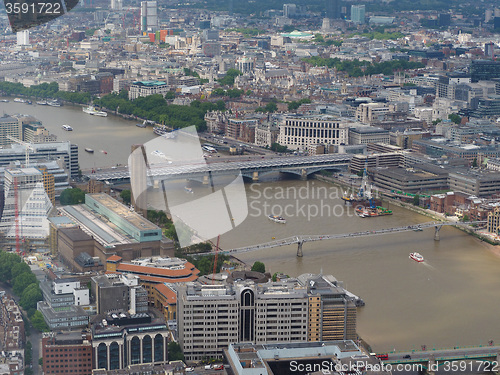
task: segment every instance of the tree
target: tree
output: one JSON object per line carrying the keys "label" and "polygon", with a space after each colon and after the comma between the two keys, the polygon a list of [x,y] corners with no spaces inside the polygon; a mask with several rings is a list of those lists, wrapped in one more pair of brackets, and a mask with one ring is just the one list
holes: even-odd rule
{"label": "tree", "polygon": [[168,352],[169,360],[171,361],[175,361],[179,360],[184,361],[184,356],[182,352],[180,345],[176,342],[171,341],[173,342],[168,343]]}
{"label": "tree", "polygon": [[251,271],[253,271],[263,273],[265,272],[265,264],[261,262],[257,261],[252,265]]}
{"label": "tree", "polygon": [[125,205],[130,205],[131,201],[131,191],[129,190],[124,190],[120,193],[120,197],[122,198]]}
{"label": "tree", "polygon": [[60,197],[60,201],[61,205],[71,205],[80,204],[84,202],[85,200],[85,192],[78,188],[74,188],[70,189],[66,189],[61,193]]}
{"label": "tree", "polygon": [[31,273],[23,273],[19,275],[14,278],[13,279],[12,286],[13,284],[13,290],[16,295],[20,296],[25,289],[31,284],[33,283],[37,283],[37,281],[36,277],[33,273],[29,272]]}
{"label": "tree", "polygon": [[419,206],[420,197],[417,193],[413,198],[413,205],[418,206]]}
{"label": "tree", "polygon": [[34,328],[41,332],[45,332],[49,331],[49,329],[40,311],[36,310],[31,319],[31,322]]}
{"label": "tree", "polygon": [[280,153],[284,153],[288,151],[288,150],[287,146],[283,146],[276,142],[272,144],[270,149],[273,151]]}
{"label": "tree", "polygon": [[275,272],[272,276],[272,280],[273,282],[277,282],[277,278],[278,272]]}
{"label": "tree", "polygon": [[447,118],[456,124],[460,124],[462,119],[461,116],[455,113],[451,113]]}
{"label": "tree", "polygon": [[37,283],[30,283],[22,292],[19,304],[27,311],[30,316],[35,312],[37,306],[37,302],[43,299],[41,291]]}
{"label": "tree", "polygon": [[477,158],[474,158],[472,163],[472,167],[475,168],[477,168],[478,164],[477,162]]}

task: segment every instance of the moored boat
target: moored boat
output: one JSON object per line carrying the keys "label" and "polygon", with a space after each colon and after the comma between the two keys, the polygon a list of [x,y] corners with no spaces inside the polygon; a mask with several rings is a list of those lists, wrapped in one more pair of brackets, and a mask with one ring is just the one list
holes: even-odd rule
{"label": "moored boat", "polygon": [[107,117],[108,114],[106,112],[102,111],[99,111],[92,105],[85,108],[83,108],[83,112],[84,112],[91,115],[102,117]]}
{"label": "moored boat", "polygon": [[24,103],[27,101],[25,100],[26,99],[16,98],[12,101],[20,103]]}
{"label": "moored boat", "polygon": [[39,105],[48,105],[47,101],[37,101],[36,104]]}
{"label": "moored boat", "polygon": [[190,193],[194,193],[193,189],[189,187],[184,187],[185,192]]}
{"label": "moored boat", "polygon": [[422,262],[424,261],[424,257],[419,253],[418,252],[414,252],[409,254],[409,258],[413,260],[418,262]]}
{"label": "moored boat", "polygon": [[60,107],[61,105],[57,100],[53,100],[51,101],[47,101],[47,105],[55,107]]}
{"label": "moored boat", "polygon": [[276,222],[277,223],[285,224],[286,223],[286,219],[281,216],[275,215],[269,215],[268,218],[272,221]]}

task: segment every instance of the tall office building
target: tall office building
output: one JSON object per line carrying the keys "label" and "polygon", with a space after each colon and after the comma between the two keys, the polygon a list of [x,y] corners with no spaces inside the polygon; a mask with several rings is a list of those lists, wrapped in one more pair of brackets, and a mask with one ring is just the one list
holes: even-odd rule
{"label": "tall office building", "polygon": [[294,18],[297,12],[297,5],[295,4],[283,4],[283,16],[289,18]]}
{"label": "tall office building", "polygon": [[337,19],[341,18],[341,0],[326,0],[326,18],[333,19]]}
{"label": "tall office building", "polygon": [[24,30],[16,33],[17,39],[17,46],[25,46],[30,44],[29,37],[29,30]]}
{"label": "tall office building", "polygon": [[22,127],[20,121],[16,118],[6,115],[0,118],[0,147],[9,145],[15,142],[7,138],[7,135],[17,139],[22,140]]}
{"label": "tall office building", "polygon": [[141,31],[143,32],[152,31],[156,31],[158,24],[158,16],[157,14],[158,4],[156,0],[154,1],[141,1]]}
{"label": "tall office building", "polygon": [[123,6],[123,1],[121,0],[111,0],[110,6],[112,10],[122,10]]}
{"label": "tall office building", "polygon": [[246,280],[224,285],[203,285],[199,283],[189,283],[177,286],[177,312],[179,341],[186,359],[190,361],[200,360],[204,357],[221,357],[223,349],[235,342],[252,342],[257,344],[277,342],[293,342],[346,339],[356,339],[356,306],[353,298],[347,296],[346,292],[332,276],[304,274],[296,278],[277,283],[255,284]]}
{"label": "tall office building", "polygon": [[355,23],[361,24],[365,23],[365,5],[352,5],[351,8],[351,20]]}

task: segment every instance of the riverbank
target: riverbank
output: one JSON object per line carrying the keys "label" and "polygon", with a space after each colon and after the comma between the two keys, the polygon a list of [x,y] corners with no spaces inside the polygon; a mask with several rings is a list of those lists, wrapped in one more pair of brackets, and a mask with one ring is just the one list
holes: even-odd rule
{"label": "riverbank", "polygon": [[[382,200],[394,205],[416,213],[430,218],[437,221],[448,222],[459,222],[459,218],[455,216],[452,217],[427,209],[389,197],[381,192]],[[480,241],[486,243],[491,252],[500,257],[500,239],[495,241],[490,234],[479,232],[469,226],[459,225],[454,226],[454,227],[476,238]],[[352,189],[352,187],[344,182],[334,178],[316,174],[314,177],[319,180],[338,186],[343,190]]]}

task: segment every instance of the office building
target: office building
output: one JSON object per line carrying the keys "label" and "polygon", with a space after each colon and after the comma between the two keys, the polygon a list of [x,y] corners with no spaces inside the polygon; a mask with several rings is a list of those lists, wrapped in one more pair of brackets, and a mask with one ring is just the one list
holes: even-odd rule
{"label": "office building", "polygon": [[4,175],[4,196],[5,200],[3,213],[0,222],[0,231],[4,234],[6,238],[14,239],[18,235],[25,239],[43,242],[49,235],[49,227],[48,216],[53,207],[49,197],[44,188],[43,173],[36,168],[30,167],[31,168],[13,169],[6,169]]}
{"label": "office building", "polygon": [[280,128],[280,132],[278,138],[278,143],[291,149],[304,151],[309,149],[318,144],[333,145],[348,144],[348,129],[354,125],[350,120],[335,118],[327,115],[319,116],[302,116],[298,115],[286,117],[281,121]]}
{"label": "office building", "polygon": [[92,325],[93,369],[117,370],[125,369],[132,365],[149,364],[168,364],[167,345],[170,334],[163,318],[156,318],[147,313],[133,314],[118,311],[114,313],[106,314],[105,318]]}
{"label": "office building", "polygon": [[30,44],[29,35],[30,31],[28,30],[23,30],[16,33],[17,41],[17,46],[27,46]]}
{"label": "office building", "polygon": [[[30,163],[52,161],[56,161],[61,160],[64,164],[64,166],[69,173],[71,178],[74,178],[78,176],[78,146],[75,144],[71,144],[69,141],[67,142],[33,143],[29,147],[31,151],[29,153]],[[0,148],[0,167],[8,167],[12,162],[16,162],[20,160],[25,160],[26,154],[26,146],[14,143],[8,148]]]}
{"label": "office building", "polygon": [[[173,255],[173,244],[171,240],[162,237],[161,229],[121,203],[104,193],[95,194],[87,194],[85,198],[86,203],[82,205],[64,206],[59,208],[59,212],[78,225],[81,230],[94,239],[93,251],[85,250],[92,257],[98,257],[104,266],[106,259],[116,254],[127,262],[140,257],[163,256]],[[75,258],[79,255],[77,247],[69,247],[64,256],[67,260]]]}
{"label": "office building", "polygon": [[194,361],[207,357],[220,357],[223,349],[235,342],[252,342],[257,343],[318,341],[328,339],[356,339],[356,306],[354,301],[332,276],[321,276],[305,274],[296,279],[290,279],[276,283],[256,284],[250,281],[238,281],[233,284],[213,285],[203,285],[199,283],[189,283],[177,286],[177,312],[179,341],[187,361]]}
{"label": "office building", "polygon": [[331,19],[340,19],[341,17],[341,6],[342,8],[341,0],[326,0],[326,18]]}
{"label": "office building", "polygon": [[295,4],[283,4],[283,16],[287,18],[293,18],[296,16],[297,12],[297,5]]}
{"label": "office building", "polygon": [[500,61],[486,60],[472,60],[470,66],[471,81],[476,82],[484,80],[489,80],[493,78],[500,78]]}
{"label": "office building", "polygon": [[377,358],[366,356],[356,345],[352,340],[337,340],[335,341],[307,342],[291,343],[286,342],[280,343],[267,343],[263,344],[251,343],[232,343],[224,353],[228,363],[230,373],[237,375],[272,375],[291,374],[293,368],[297,368],[297,373],[304,373],[298,369],[301,365],[307,365],[311,369],[322,369],[316,372],[310,371],[311,374],[336,373],[342,373],[334,370],[344,365],[350,370],[345,373],[371,373],[375,374],[375,371],[363,371],[367,363],[371,364],[372,368],[381,364]]}
{"label": "office building", "polygon": [[375,127],[367,126],[361,126],[359,127],[349,128],[349,144],[352,145],[364,144],[373,143],[383,143],[390,144],[390,138],[389,131],[384,129]]}
{"label": "office building", "polygon": [[146,32],[150,31],[155,32],[158,26],[158,14],[157,16],[158,9],[158,5],[157,1],[141,1],[141,31]]}
{"label": "office building", "polygon": [[15,142],[11,140],[6,136],[10,136],[19,140],[22,140],[22,126],[17,118],[6,115],[0,117],[0,146],[7,146]]}
{"label": "office building", "polygon": [[358,24],[364,24],[365,22],[365,5],[352,5],[351,8],[351,21]]}
{"label": "office building", "polygon": [[144,97],[156,94],[160,94],[164,96],[169,90],[169,87],[167,83],[162,81],[136,81],[131,84],[129,92],[129,99],[133,100],[139,97]]}
{"label": "office building", "polygon": [[139,278],[134,275],[125,275],[108,274],[100,276],[95,276],[91,278],[91,288],[93,296],[95,296],[97,311],[98,314],[104,314],[113,311],[121,310],[130,312],[134,314],[139,313],[147,312],[148,304],[147,292],[143,287],[139,285]]}
{"label": "office building", "polygon": [[165,283],[190,282],[197,280],[200,271],[191,263],[184,259],[163,257],[151,257],[135,259],[129,262],[124,261],[121,257],[115,255],[108,258],[106,264],[106,271],[109,273],[114,273],[122,275],[130,275],[137,276],[142,286],[147,290],[150,304],[154,306],[154,300],[155,286]]}
{"label": "office building", "polygon": [[42,314],[48,326],[51,330],[67,330],[80,329],[88,325],[88,318],[93,310],[89,307],[90,301],[89,290],[86,286],[82,286],[79,280],[75,278],[59,279],[51,281],[47,280],[40,283],[40,287],[43,297],[43,301],[38,302],[37,308]]}
{"label": "office building", "polygon": [[44,375],[66,375],[70,374],[81,375],[92,375],[92,346],[90,340],[90,335],[84,332],[57,331],[59,332],[51,332],[43,333],[41,348],[42,350],[41,357],[43,360],[42,365]]}

